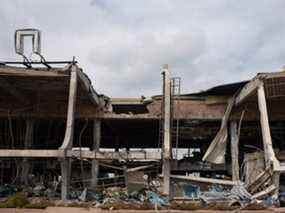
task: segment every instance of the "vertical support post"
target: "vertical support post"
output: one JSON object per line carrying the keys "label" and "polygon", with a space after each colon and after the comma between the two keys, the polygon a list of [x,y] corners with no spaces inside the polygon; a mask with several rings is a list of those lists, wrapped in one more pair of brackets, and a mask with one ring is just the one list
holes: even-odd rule
{"label": "vertical support post", "polygon": [[266,98],[264,90],[264,86],[262,83],[258,88],[258,103],[260,114],[260,119],[262,134],[264,150],[265,156],[266,166],[269,166],[277,160],[275,157],[275,155],[272,144],[272,140],[270,131],[270,127],[269,123],[268,114],[266,103]]}
{"label": "vertical support post", "polygon": [[75,110],[76,106],[77,88],[77,80],[78,76],[77,71],[78,67],[75,65],[71,65],[71,70],[69,88],[69,94],[68,103],[67,116],[66,127],[64,139],[62,144],[60,148],[62,150],[64,150],[72,148],[73,138],[74,134]]}
{"label": "vertical support post", "polygon": [[163,109],[164,127],[163,132],[164,148],[163,153],[164,151],[164,158],[167,159],[171,159],[171,113],[171,87],[170,72],[168,68],[168,65],[165,65],[163,69],[163,80],[164,78],[163,87],[163,98],[164,98],[163,102],[164,106]]}
{"label": "vertical support post", "polygon": [[[26,122],[25,138],[24,143],[24,148],[27,149],[31,148],[32,144],[33,144],[34,120],[32,119],[27,119]],[[24,158],[22,162],[21,180],[21,183],[25,185],[29,184],[28,183],[28,177],[30,169],[30,164],[27,158]]]}
{"label": "vertical support post", "polygon": [[124,168],[123,173],[124,171],[125,182],[125,186],[128,190],[128,176],[127,165],[124,165],[123,170]]}
{"label": "vertical support post", "polygon": [[170,197],[170,174],[171,176],[170,160],[168,159],[163,159],[162,171],[163,177],[163,193],[169,197]]}
{"label": "vertical support post", "polygon": [[64,201],[68,200],[69,190],[70,185],[71,167],[71,161],[70,159],[66,157],[66,152],[67,150],[72,148],[74,135],[75,112],[76,101],[77,95],[77,71],[78,67],[74,64],[71,65],[71,70],[69,88],[69,95],[68,102],[67,117],[66,128],[64,140],[60,148],[59,149],[64,151],[65,158],[61,159],[61,172],[62,176],[61,193],[61,197]]}
{"label": "vertical support post", "polygon": [[270,130],[267,107],[266,102],[266,98],[264,88],[264,84],[262,83],[258,88],[258,103],[260,114],[260,118],[262,134],[263,142],[265,157],[265,163],[266,167],[274,166],[273,167],[273,171],[274,171],[272,179],[274,184],[277,188],[274,197],[278,198],[279,186],[279,180],[280,176],[279,167],[279,161],[276,159],[272,144],[272,140]]}
{"label": "vertical support post", "polygon": [[60,161],[61,167],[61,198],[63,201],[67,201],[69,197],[70,178],[71,172],[71,159],[67,158],[63,159],[61,159],[61,163]]}
{"label": "vertical support post", "polygon": [[[95,119],[93,123],[93,149],[95,152],[99,151],[101,139],[101,120],[97,119]],[[92,162],[92,168],[91,175],[92,175],[91,186],[92,188],[96,188],[98,180],[99,168],[99,162],[97,159],[93,159]]]}
{"label": "vertical support post", "polygon": [[238,181],[240,180],[239,173],[239,143],[237,123],[236,121],[231,121],[230,124],[230,132],[231,150],[232,168],[232,180],[234,181]]}
{"label": "vertical support post", "polygon": [[164,122],[163,135],[163,168],[162,166],[163,178],[164,183],[163,190],[164,194],[170,196],[170,172],[171,174],[170,162],[172,154],[171,143],[171,85],[170,72],[167,64],[163,68],[163,118]]}

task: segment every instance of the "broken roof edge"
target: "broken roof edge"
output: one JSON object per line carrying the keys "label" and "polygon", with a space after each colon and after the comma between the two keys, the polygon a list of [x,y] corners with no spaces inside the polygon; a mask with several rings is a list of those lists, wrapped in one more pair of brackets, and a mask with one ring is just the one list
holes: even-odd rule
{"label": "broken roof edge", "polygon": [[61,68],[49,68],[51,69],[40,67],[28,68],[13,66],[11,66],[0,64],[0,75],[3,76],[5,75],[10,76],[29,77],[62,77],[60,76],[67,77],[69,74],[68,68],[69,67],[65,66]]}
{"label": "broken roof edge", "polygon": [[274,72],[266,72],[258,73],[235,93],[233,94],[231,99],[229,99],[228,105],[225,112],[223,117],[222,122],[220,129],[210,144],[206,152],[203,157],[203,161],[205,161],[216,164],[220,164],[225,163],[225,158],[224,160],[226,150],[226,146],[228,142],[227,138],[228,138],[228,131],[225,125],[230,119],[231,113],[235,106],[242,104],[247,98],[251,96],[252,93],[256,91],[258,87],[264,83],[263,80],[268,79],[285,77],[285,69]]}
{"label": "broken roof edge", "polygon": [[245,80],[245,81],[236,82],[232,83],[221,84],[210,88],[206,90],[200,92],[194,93],[184,94],[187,96],[200,96],[217,95],[228,95],[230,96],[234,94],[241,88],[246,84],[250,81],[249,80]]}
{"label": "broken roof edge", "polygon": [[[232,96],[233,95],[240,90],[247,84],[252,81],[256,78],[264,77],[266,78],[270,77],[271,78],[277,77],[284,76],[285,71],[285,67],[275,71],[262,72],[258,73],[253,77],[248,80],[245,80],[237,82],[222,84],[209,88],[209,89],[194,93],[184,94],[184,96],[196,96],[215,95],[228,95]],[[224,90],[227,90],[225,93]]]}
{"label": "broken roof edge", "polygon": [[115,105],[140,105],[144,103],[144,99],[142,98],[111,98],[111,103]]}
{"label": "broken roof edge", "polygon": [[[174,99],[181,100],[205,100],[207,95],[208,96],[231,96],[234,94],[250,81],[242,81],[240,82],[232,83],[228,84],[224,84],[213,87],[204,91],[199,92],[195,93],[189,93],[177,95],[174,95]],[[146,105],[152,103],[152,102],[157,100],[161,100],[162,96],[161,94],[157,95],[156,95],[146,98],[142,96],[141,98],[111,98],[111,104],[116,105]],[[225,93],[224,90],[228,90]]]}
{"label": "broken roof edge", "polygon": [[[188,93],[177,95],[174,96],[175,99],[184,100],[206,100],[204,99],[208,96],[229,96],[229,97],[233,95],[245,85],[250,81],[242,81],[238,82],[219,85],[200,92],[192,93]],[[162,96],[163,95],[156,95],[151,97],[154,100],[160,100]]]}
{"label": "broken roof edge", "polygon": [[[245,80],[237,82],[222,84],[215,86],[205,90],[199,91],[201,92],[187,93],[176,95],[177,100],[178,99],[183,99],[200,100],[204,98],[202,97],[209,96],[232,96],[237,92],[241,90],[245,85],[249,83],[257,77],[272,78],[283,76],[285,72],[285,67],[281,69],[276,71],[263,72],[257,73],[254,77],[249,80]],[[161,99],[162,95],[155,95],[150,97],[154,100],[158,100]]]}
{"label": "broken roof edge", "polygon": [[84,90],[86,91],[87,95],[92,103],[101,109],[107,108],[109,104],[110,100],[110,98],[102,94],[98,94],[96,90],[94,88],[90,79],[86,73],[76,64],[68,64],[62,67],[47,68],[43,67],[37,67],[27,68],[15,66],[11,66],[3,64],[0,64],[0,76],[7,76],[30,77],[68,77],[70,76],[70,72],[71,66],[76,66],[78,76],[78,80]]}
{"label": "broken roof edge", "polygon": [[84,73],[82,68],[81,68],[76,65],[73,65],[78,67],[78,76],[81,81],[82,85],[87,92],[88,95],[91,100],[91,102],[97,106],[101,109],[103,109],[109,105],[110,103],[110,98],[107,96],[103,94],[98,94],[94,88],[92,84],[92,82],[86,73]]}

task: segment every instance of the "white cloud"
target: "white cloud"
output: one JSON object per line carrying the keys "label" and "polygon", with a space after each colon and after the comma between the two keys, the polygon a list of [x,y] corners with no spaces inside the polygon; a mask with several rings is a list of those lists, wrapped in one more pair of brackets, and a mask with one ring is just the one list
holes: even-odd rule
{"label": "white cloud", "polygon": [[242,1],[214,0],[198,1],[176,1],[164,0],[128,1],[112,0],[108,1],[96,0],[85,1],[73,0],[58,1],[54,0],[45,1],[21,0],[16,1],[2,0],[0,11],[0,23],[1,27],[0,38],[0,49],[1,59],[12,59],[16,57],[13,53],[13,33],[16,28],[33,27],[41,29],[43,33],[43,53],[47,59],[70,59],[75,55],[84,69],[91,78],[95,87],[98,91],[110,96],[128,96],[153,95],[161,92],[161,81],[160,68],[165,63],[169,64],[174,75],[182,77],[183,92],[194,92],[219,84],[248,79],[258,72],[266,70],[273,70],[284,65],[285,51],[285,43],[283,38],[285,34],[283,12],[285,5],[283,0],[266,1],[262,0]]}

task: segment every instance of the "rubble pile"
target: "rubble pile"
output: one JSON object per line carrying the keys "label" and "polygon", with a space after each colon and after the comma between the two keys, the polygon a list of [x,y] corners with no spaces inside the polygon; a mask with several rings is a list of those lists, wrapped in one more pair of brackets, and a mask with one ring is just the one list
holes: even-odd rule
{"label": "rubble pile", "polygon": [[[29,200],[29,202],[25,200],[25,204],[32,206],[45,207],[46,205],[63,206],[93,207],[112,210],[115,209],[167,209],[171,208],[176,209],[224,209],[265,208],[277,204],[277,200],[275,200],[270,196],[256,197],[247,191],[252,187],[247,186],[247,190],[243,182],[230,188],[215,184],[209,186],[207,190],[201,190],[199,185],[184,183],[182,189],[183,191],[182,202],[178,202],[174,199],[170,200],[153,187],[147,187],[129,192],[127,187],[110,187],[97,191],[86,188],[80,190],[75,188],[71,190],[70,196],[70,200],[65,202],[61,201],[59,203],[60,196],[60,192],[57,188],[44,186],[43,184],[39,184],[33,187],[22,188],[11,185],[5,185],[0,188],[0,195],[2,198],[9,197],[5,201],[14,202],[15,198],[11,199],[15,193],[22,193],[21,196],[25,195]],[[284,193],[280,193],[281,197],[284,198]],[[8,207],[17,205],[8,204]]]}
{"label": "rubble pile", "polygon": [[[113,187],[105,188],[104,190],[96,191],[86,188],[82,190],[76,189],[72,189],[70,193],[70,200],[64,202],[60,200],[60,192],[54,188],[48,188],[42,184],[39,184],[33,187],[27,187],[23,188],[11,185],[7,185],[0,187],[0,196],[3,202],[4,203],[11,198],[15,199],[14,198],[15,194],[21,193],[21,196],[25,195],[25,199],[29,200],[28,204],[32,204],[38,206],[42,206],[42,203],[54,206],[69,206],[92,207],[99,207],[105,209],[148,209],[159,208],[169,205],[168,199],[157,191],[153,191],[148,188],[141,189],[138,191],[134,191],[129,194],[127,188],[123,187]],[[16,205],[6,205],[2,207],[19,207]]]}

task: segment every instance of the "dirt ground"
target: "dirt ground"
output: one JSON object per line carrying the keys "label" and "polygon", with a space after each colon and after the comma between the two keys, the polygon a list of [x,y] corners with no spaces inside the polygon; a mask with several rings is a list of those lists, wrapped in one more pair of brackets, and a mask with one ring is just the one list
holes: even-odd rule
{"label": "dirt ground", "polygon": [[[166,212],[173,213],[184,213],[188,211],[174,210],[165,210],[161,211],[149,210],[140,210],[142,211],[136,210],[116,210],[110,211],[92,208],[90,209],[83,208],[65,207],[49,207],[43,210],[37,209],[0,209],[0,213],[104,213],[108,212],[119,213],[155,213],[159,212],[162,213],[168,213]],[[246,213],[256,213],[277,212],[283,212],[285,213],[285,208],[274,208],[276,209],[262,210],[250,210],[240,211],[241,212]],[[220,212],[216,210],[195,210],[197,211],[192,211],[190,212],[203,213],[207,213]],[[225,213],[230,212],[240,212],[236,211],[219,211]]]}

